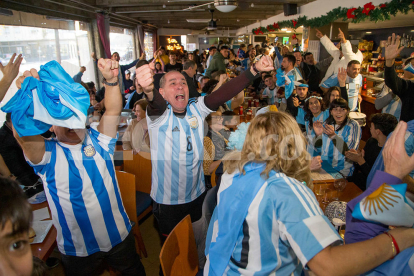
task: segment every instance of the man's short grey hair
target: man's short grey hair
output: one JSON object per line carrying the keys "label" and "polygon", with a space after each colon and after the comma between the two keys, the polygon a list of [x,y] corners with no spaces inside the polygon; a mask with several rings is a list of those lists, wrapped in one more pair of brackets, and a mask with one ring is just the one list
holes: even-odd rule
{"label": "man's short grey hair", "polygon": [[190,60],[189,60],[185,62],[183,66],[183,70],[188,70],[189,68],[193,68],[197,65],[196,64],[194,61]]}

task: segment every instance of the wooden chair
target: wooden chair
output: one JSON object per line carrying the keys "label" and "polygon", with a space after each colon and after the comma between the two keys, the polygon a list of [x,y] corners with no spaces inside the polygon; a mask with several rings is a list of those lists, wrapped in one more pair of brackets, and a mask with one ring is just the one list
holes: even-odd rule
{"label": "wooden chair", "polygon": [[216,185],[217,176],[216,175],[216,171],[218,167],[217,166],[211,174],[211,183],[212,187],[215,187]]}
{"label": "wooden chair", "polygon": [[172,231],[167,238],[160,252],[160,261],[163,272],[165,276],[193,276],[197,274],[199,269],[198,264],[198,255],[191,220],[190,215],[187,215]]}
{"label": "wooden chair", "polygon": [[149,195],[151,191],[151,174],[152,170],[151,161],[151,154],[144,152],[140,152],[134,155],[131,151],[123,151],[124,171],[135,175],[135,183],[137,203],[138,204],[137,208],[138,222],[150,213],[152,212],[152,200]]}
{"label": "wooden chair", "polygon": [[143,239],[139,229],[138,220],[136,210],[135,184],[135,175],[126,172],[120,171],[116,171],[116,175],[124,207],[129,218],[132,223],[135,224],[132,229],[133,233],[135,237],[137,250],[138,254],[142,257],[142,256],[147,257],[147,253]]}

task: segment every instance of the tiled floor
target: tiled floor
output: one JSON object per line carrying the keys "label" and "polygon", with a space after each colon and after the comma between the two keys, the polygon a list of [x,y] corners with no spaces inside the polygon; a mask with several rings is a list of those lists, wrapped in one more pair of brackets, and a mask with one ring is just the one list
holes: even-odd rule
{"label": "tiled floor", "polygon": [[[140,225],[140,229],[145,245],[148,255],[148,257],[141,260],[145,268],[147,276],[158,276],[159,274],[160,263],[159,260],[159,255],[161,248],[160,239],[157,231],[154,225],[154,217],[155,216],[151,215]],[[50,270],[50,276],[65,276],[62,265],[61,264],[56,267]],[[55,257],[60,259],[60,253],[56,250],[52,253],[51,257]],[[101,276],[109,276],[109,274],[106,270]]]}

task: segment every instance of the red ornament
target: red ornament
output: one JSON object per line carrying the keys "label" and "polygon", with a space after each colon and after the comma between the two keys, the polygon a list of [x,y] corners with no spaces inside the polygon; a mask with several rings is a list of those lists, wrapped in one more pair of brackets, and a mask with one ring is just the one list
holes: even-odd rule
{"label": "red ornament", "polygon": [[381,4],[380,7],[381,9],[386,8],[387,5],[385,4]]}
{"label": "red ornament", "polygon": [[259,30],[259,34],[264,34],[260,28]]}
{"label": "red ornament", "polygon": [[255,31],[254,29],[254,33],[257,35],[258,35],[260,30],[258,29],[256,29]]}
{"label": "red ornament", "polygon": [[357,9],[355,8],[350,8],[352,9],[348,9],[347,14],[347,18],[350,19],[354,19],[357,17],[352,13]]}
{"label": "red ornament", "polygon": [[293,33],[292,38],[292,39],[296,39],[297,38],[295,33],[294,35]]}
{"label": "red ornament", "polygon": [[296,20],[292,20],[293,26],[295,29],[297,22]]}
{"label": "red ornament", "polygon": [[273,27],[275,30],[279,29],[279,27],[278,23],[274,23],[273,26]]}
{"label": "red ornament", "polygon": [[362,12],[363,13],[367,15],[369,15],[370,11],[375,9],[375,6],[371,3],[373,2],[370,2],[366,4],[365,3],[364,8]]}

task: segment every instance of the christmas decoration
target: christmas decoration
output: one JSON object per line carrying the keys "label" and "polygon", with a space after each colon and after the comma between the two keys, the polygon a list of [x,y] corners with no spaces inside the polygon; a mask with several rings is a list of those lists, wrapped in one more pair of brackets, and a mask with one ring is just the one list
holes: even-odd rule
{"label": "christmas decoration", "polygon": [[319,17],[311,18],[309,19],[305,16],[300,16],[296,19],[292,20],[287,20],[276,22],[266,27],[262,27],[251,30],[255,34],[262,34],[272,32],[284,28],[290,28],[294,29],[298,26],[302,26],[314,28],[318,28],[338,20],[347,21],[351,23],[359,23],[368,20],[375,22],[389,20],[391,20],[391,16],[395,16],[399,13],[407,14],[410,11],[414,11],[414,1],[410,0],[391,0],[389,2],[375,6],[370,2],[361,7],[354,7],[350,8],[338,7]]}
{"label": "christmas decoration", "polygon": [[375,6],[371,3],[373,2],[370,2],[366,4],[365,3],[363,11],[361,12],[367,15],[369,15],[370,11],[375,9]]}
{"label": "christmas decoration", "polygon": [[294,35],[293,33],[292,38],[292,39],[296,39],[297,38],[295,33]]}
{"label": "christmas decoration", "polygon": [[347,18],[350,19],[354,19],[356,16],[352,13],[357,9],[355,8],[350,8],[352,9],[348,9],[347,14]]}

